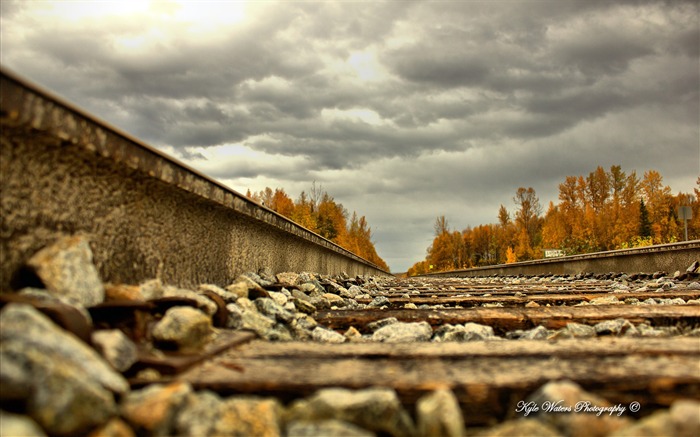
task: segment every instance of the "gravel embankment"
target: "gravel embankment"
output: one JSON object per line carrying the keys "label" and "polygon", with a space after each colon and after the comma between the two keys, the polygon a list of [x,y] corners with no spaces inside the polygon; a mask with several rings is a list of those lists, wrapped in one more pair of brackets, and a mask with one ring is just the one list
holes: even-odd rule
{"label": "gravel embankment", "polygon": [[[554,293],[588,285],[608,290],[595,299],[574,302],[569,305],[700,305],[697,299],[669,298],[625,298],[630,293],[700,290],[697,265],[673,274],[516,278],[471,278],[440,280],[373,277],[321,276],[304,272],[248,272],[229,284],[203,284],[194,290],[183,289],[154,279],[137,285],[102,284],[94,267],[88,243],[79,237],[71,237],[39,252],[28,263],[32,286],[1,295],[0,328],[1,435],[79,435],[106,436],[158,435],[370,436],[375,434],[401,436],[465,435],[465,425],[457,401],[450,390],[438,388],[417,400],[415,411],[407,411],[393,389],[382,387],[360,390],[327,388],[287,404],[273,397],[225,396],[207,390],[197,391],[187,383],[149,384],[133,391],[127,380],[158,381],[162,374],[138,361],[144,356],[156,357],[175,352],[193,356],[205,350],[226,332],[247,330],[268,341],[309,341],[323,343],[366,342],[441,342],[549,340],[606,336],[647,337],[700,336],[700,327],[683,325],[653,326],[620,318],[593,324],[571,323],[560,329],[535,328],[496,333],[492,327],[475,323],[433,326],[423,321],[406,323],[393,318],[378,319],[366,326],[353,326],[340,333],[320,325],[314,317],[317,311],[461,308],[440,303],[438,293],[463,297],[491,295],[490,289],[511,290],[513,296],[527,296],[527,287],[536,287],[539,293]],[[639,421],[617,414],[523,414],[521,418],[469,432],[485,436],[535,435],[700,435],[700,402],[684,399]],[[591,405],[612,407],[610,403],[586,392],[573,382],[559,381],[545,384],[523,404],[541,405],[566,399],[574,403],[588,400]],[[410,298],[435,295],[435,304],[393,303],[391,297]],[[481,307],[499,308],[502,303],[480,303]]]}

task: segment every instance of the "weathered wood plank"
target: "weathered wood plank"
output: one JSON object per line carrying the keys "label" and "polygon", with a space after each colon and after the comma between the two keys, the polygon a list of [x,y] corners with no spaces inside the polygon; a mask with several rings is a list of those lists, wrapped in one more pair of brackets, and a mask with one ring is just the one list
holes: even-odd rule
{"label": "weathered wood plank", "polygon": [[426,321],[432,325],[446,324],[460,324],[471,322],[489,325],[497,331],[508,331],[518,329],[526,329],[541,325],[549,329],[558,329],[571,322],[593,324],[606,320],[624,318],[633,323],[650,322],[660,325],[667,321],[694,323],[700,323],[700,305],[644,305],[640,306],[620,305],[590,305],[584,306],[521,308],[523,307],[446,309],[432,310],[408,310],[398,309],[376,310],[344,310],[320,311],[314,316],[320,324],[335,329],[346,329],[352,326],[360,329],[373,321],[395,316],[399,321],[410,322]]}
{"label": "weathered wood plank", "polygon": [[[629,298],[635,298],[641,301],[651,298],[658,299],[667,299],[680,298],[687,300],[700,298],[700,290],[693,290],[666,292],[646,292],[612,293],[606,290],[605,292],[597,293],[588,292],[584,293],[557,293],[528,294],[522,297],[502,294],[488,293],[492,296],[457,296],[453,294],[435,294],[439,297],[431,297],[429,293],[412,296],[408,298],[391,295],[386,296],[393,305],[403,305],[410,302],[419,305],[423,304],[466,305],[476,305],[499,302],[505,305],[523,305],[529,302],[536,302],[540,304],[568,304],[591,300],[606,296],[614,296],[623,301]],[[367,304],[373,300],[357,298],[356,302]]]}
{"label": "weathered wood plank", "polygon": [[223,356],[247,357],[326,358],[364,357],[387,358],[428,358],[441,357],[445,358],[488,357],[522,357],[589,356],[594,354],[598,356],[609,356],[634,354],[641,356],[666,355],[700,355],[700,339],[691,337],[653,338],[602,337],[594,339],[562,339],[546,341],[540,340],[508,340],[433,343],[429,342],[405,343],[394,343],[390,344],[373,342],[360,343],[322,344],[311,342],[284,342],[276,343],[259,340],[255,340],[245,347],[228,350]]}
{"label": "weathered wood plank", "polygon": [[354,389],[382,386],[395,388],[405,406],[412,407],[420,396],[438,387],[449,387],[457,396],[468,424],[475,425],[514,416],[514,405],[548,381],[568,378],[616,403],[638,401],[646,410],[669,405],[673,400],[690,397],[700,399],[700,340],[688,338],[678,338],[673,340],[621,339],[570,340],[558,342],[535,341],[399,344],[354,344],[324,345],[304,343],[269,343],[255,341],[228,351],[214,360],[197,366],[179,377],[202,389],[208,389],[223,393],[242,393],[275,395],[287,400],[308,395],[323,387],[344,387]]}

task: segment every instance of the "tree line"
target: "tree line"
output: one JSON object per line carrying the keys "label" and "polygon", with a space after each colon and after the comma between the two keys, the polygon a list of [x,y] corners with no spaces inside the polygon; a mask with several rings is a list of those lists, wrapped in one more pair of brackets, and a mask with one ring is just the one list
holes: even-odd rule
{"label": "tree line", "polygon": [[437,217],[434,227],[435,237],[428,249],[426,259],[415,264],[408,270],[409,276],[431,272],[515,262],[543,258],[547,249],[559,250],[559,254],[569,255],[683,241],[685,237],[684,221],[679,217],[678,206],[690,206],[693,218],[687,222],[688,240],[700,238],[700,176],[693,194],[685,193],[672,194],[670,186],[664,186],[661,174],[654,170],[646,171],[641,180],[634,171],[628,174],[617,164],[607,171],[600,166],[586,176],[568,176],[559,186],[558,203],[550,202],[545,213],[533,188],[518,188],[513,199],[516,208],[512,216],[504,205],[500,205],[497,223],[468,227],[461,231],[451,230],[444,216]]}
{"label": "tree line", "polygon": [[330,195],[314,182],[309,193],[302,191],[297,200],[293,201],[285,191],[281,188],[272,189],[268,187],[258,192],[247,191],[246,196],[288,218],[309,230],[331,241],[387,271],[389,267],[383,259],[379,257],[372,241],[372,231],[364,215],[359,217],[354,210],[348,222],[348,211]]}

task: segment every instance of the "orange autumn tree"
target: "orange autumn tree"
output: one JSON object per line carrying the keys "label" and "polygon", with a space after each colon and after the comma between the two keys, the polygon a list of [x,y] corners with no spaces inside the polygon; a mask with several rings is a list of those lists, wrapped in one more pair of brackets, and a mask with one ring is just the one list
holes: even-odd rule
{"label": "orange autumn tree", "polygon": [[348,212],[343,206],[314,182],[309,194],[302,191],[295,203],[282,188],[278,188],[273,191],[270,187],[255,193],[248,190],[246,196],[284,216],[315,233],[334,242],[340,246],[388,271],[389,267],[386,263],[377,253],[372,240],[372,232],[364,216],[358,218],[357,214],[353,211],[351,222],[347,223]]}
{"label": "orange autumn tree", "polygon": [[426,260],[417,263],[409,270],[409,274],[419,274],[437,270],[505,263],[542,258],[546,249],[559,249],[568,254],[575,254],[681,241],[684,237],[684,222],[678,218],[678,207],[690,206],[694,216],[688,222],[688,239],[700,239],[700,176],[693,193],[679,193],[674,196],[658,171],[648,169],[640,181],[635,171],[627,173],[617,164],[606,170],[600,166],[586,176],[567,176],[559,186],[558,203],[550,202],[543,217],[535,191],[531,188],[518,188],[513,199],[516,208],[513,220],[505,207],[501,205],[498,212],[498,223],[466,227],[462,232],[463,243],[458,252],[449,232],[441,230],[428,249]]}

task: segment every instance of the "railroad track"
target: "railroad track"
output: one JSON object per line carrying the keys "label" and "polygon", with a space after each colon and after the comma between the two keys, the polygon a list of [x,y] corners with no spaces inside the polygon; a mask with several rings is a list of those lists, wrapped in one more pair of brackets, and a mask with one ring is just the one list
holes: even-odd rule
{"label": "railroad track", "polygon": [[[356,435],[510,435],[516,430],[529,435],[637,435],[641,426],[655,426],[650,435],[697,435],[700,431],[700,305],[699,242],[457,272],[417,278],[397,278],[143,144],[4,70],[0,76],[0,174],[2,222],[0,237],[0,336],[1,426],[29,418],[30,434],[82,435],[92,431],[122,435],[321,435],[349,433]],[[583,400],[596,408],[619,407],[620,414],[572,413],[546,409],[546,404],[570,409]],[[163,334],[170,320],[184,332]],[[314,274],[274,275],[286,271],[308,271]]]}
{"label": "railroad track", "polygon": [[388,274],[380,268],[161,152],[96,118],[77,107],[6,70],[0,69],[0,211],[0,288],[17,288],[28,281],[21,276],[21,266],[32,253],[66,235],[83,235],[89,239],[96,265],[103,280],[133,284],[156,276],[168,282],[191,286],[204,282],[229,283],[241,273],[264,266],[279,271],[312,271],[321,273]]}
{"label": "railroad track", "polygon": [[[521,278],[492,278],[490,283],[458,278],[446,279],[423,278],[385,281],[372,295],[387,298],[385,309],[328,310],[318,312],[314,317],[321,324],[342,333],[353,327],[366,336],[341,344],[324,345],[306,342],[273,343],[256,340],[226,352],[219,358],[186,373],[182,378],[196,387],[226,393],[249,393],[277,396],[286,401],[309,395],[324,387],[364,388],[380,386],[395,388],[406,408],[412,409],[419,398],[437,387],[448,387],[455,393],[468,426],[483,426],[518,417],[517,405],[548,381],[567,379],[615,404],[641,403],[642,407],[633,417],[643,416],[683,398],[700,399],[700,300],[700,288],[694,282],[678,283],[672,288],[638,292],[610,286],[621,282],[595,280],[551,282]],[[399,322],[428,322],[436,334],[448,324],[475,323],[493,328],[493,337],[485,340],[435,342],[379,343],[371,341],[374,323],[394,317]],[[648,336],[623,335],[605,330],[602,323],[623,319],[631,325],[663,329]],[[567,335],[565,329],[570,323],[599,328],[597,333]],[[538,326],[546,328],[540,340],[515,339]],[[403,308],[412,302],[425,308]],[[371,299],[359,298],[358,303],[369,303]],[[648,299],[671,304],[653,304]]]}
{"label": "railroad track", "polygon": [[694,262],[700,252],[700,240],[691,241],[609,251],[533,260],[514,263],[479,267],[467,269],[430,273],[425,276],[442,277],[462,277],[500,275],[504,276],[553,274],[564,275],[570,274],[575,275],[582,272],[600,274],[612,272],[645,272],[682,270],[686,266]]}

